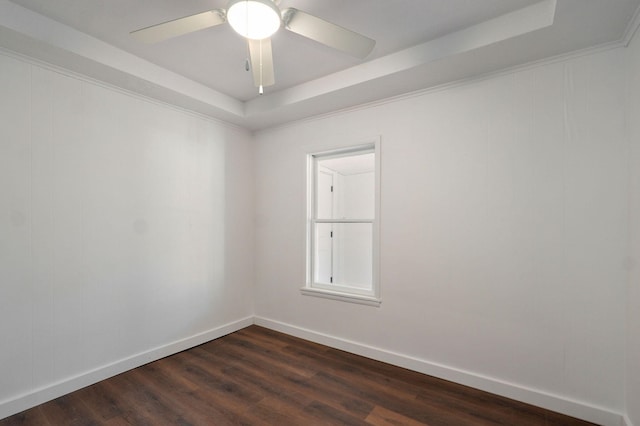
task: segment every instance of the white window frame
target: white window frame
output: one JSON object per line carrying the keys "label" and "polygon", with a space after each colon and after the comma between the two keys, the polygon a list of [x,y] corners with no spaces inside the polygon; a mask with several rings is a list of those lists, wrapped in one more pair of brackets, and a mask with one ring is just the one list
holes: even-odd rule
{"label": "white window frame", "polygon": [[[381,302],[379,265],[380,249],[380,138],[378,137],[369,142],[347,147],[343,147],[335,149],[307,154],[307,218],[306,243],[307,253],[306,284],[301,290],[301,294],[373,306],[379,306]],[[317,190],[317,159],[335,158],[372,151],[375,155],[375,190],[374,219],[320,219],[316,218]],[[335,285],[328,285],[315,282],[315,250],[314,232],[316,223],[370,223],[372,227],[372,285],[371,290]]]}

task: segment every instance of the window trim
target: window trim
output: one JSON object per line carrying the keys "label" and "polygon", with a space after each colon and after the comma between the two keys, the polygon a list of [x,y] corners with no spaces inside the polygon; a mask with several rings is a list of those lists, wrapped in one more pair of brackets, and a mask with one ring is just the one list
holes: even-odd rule
{"label": "window trim", "polygon": [[[355,145],[320,151],[307,152],[306,219],[306,275],[305,286],[300,289],[303,295],[314,296],[328,299],[379,307],[381,303],[380,278],[380,180],[381,175],[380,160],[380,136],[366,142]],[[315,223],[372,223],[372,283],[371,290],[354,289],[333,285],[329,286],[314,282],[314,227]],[[317,178],[317,158],[325,159],[342,157],[351,154],[365,153],[369,151],[375,154],[375,185],[374,218],[365,220],[333,219],[315,219],[315,209],[317,205]]]}

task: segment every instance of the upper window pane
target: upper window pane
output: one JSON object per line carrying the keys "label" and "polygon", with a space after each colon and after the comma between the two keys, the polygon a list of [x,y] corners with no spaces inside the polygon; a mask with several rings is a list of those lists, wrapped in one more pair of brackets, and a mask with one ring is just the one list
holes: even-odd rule
{"label": "upper window pane", "polygon": [[316,192],[316,219],[339,219],[356,220],[361,219],[370,220],[374,219],[375,203],[375,153],[364,153],[362,154],[351,154],[347,156],[317,159],[316,176],[317,187]]}

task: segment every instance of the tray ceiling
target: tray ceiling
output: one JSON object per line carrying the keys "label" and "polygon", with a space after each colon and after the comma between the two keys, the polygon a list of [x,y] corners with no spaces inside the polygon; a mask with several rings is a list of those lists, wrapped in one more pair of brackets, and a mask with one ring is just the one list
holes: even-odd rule
{"label": "tray ceiling", "polygon": [[606,43],[619,43],[631,30],[640,0],[430,0],[280,0],[280,8],[294,7],[358,32],[378,41],[374,50],[364,61],[286,31],[279,31],[272,39],[276,84],[267,88],[260,97],[250,75],[243,67],[247,54],[246,42],[226,24],[150,45],[142,44],[128,34],[132,30],[192,14],[226,6],[226,0],[10,0],[0,0],[0,46],[146,95],[254,129],[264,128],[300,118],[433,86]]}

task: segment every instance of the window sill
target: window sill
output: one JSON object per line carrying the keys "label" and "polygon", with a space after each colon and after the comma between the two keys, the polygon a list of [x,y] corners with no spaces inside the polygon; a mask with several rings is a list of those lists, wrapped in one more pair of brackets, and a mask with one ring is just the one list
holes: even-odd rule
{"label": "window sill", "polygon": [[303,295],[312,296],[334,300],[344,301],[346,302],[371,306],[379,307],[381,303],[381,299],[371,296],[360,295],[333,291],[329,290],[305,287],[300,289]]}

